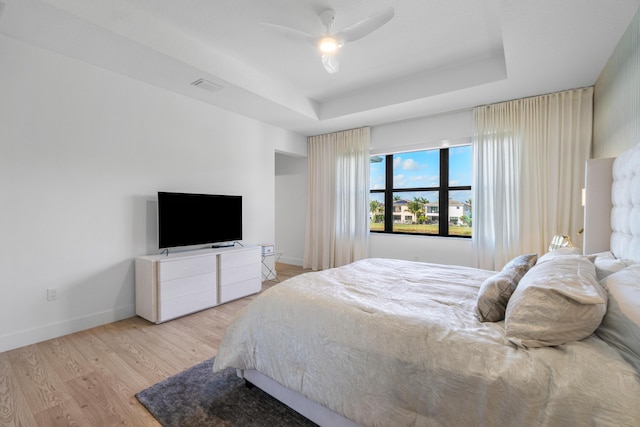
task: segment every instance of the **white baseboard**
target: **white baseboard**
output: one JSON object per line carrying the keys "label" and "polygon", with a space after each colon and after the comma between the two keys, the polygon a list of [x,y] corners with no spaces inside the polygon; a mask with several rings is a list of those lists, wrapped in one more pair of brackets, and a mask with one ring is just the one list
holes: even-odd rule
{"label": "white baseboard", "polygon": [[85,316],[45,325],[31,329],[23,330],[0,336],[0,352],[6,351],[29,345],[99,326],[128,318],[135,315],[135,305],[129,305],[110,310],[92,314]]}
{"label": "white baseboard", "polygon": [[303,263],[302,259],[281,256],[278,262],[280,263],[298,266],[302,268]]}

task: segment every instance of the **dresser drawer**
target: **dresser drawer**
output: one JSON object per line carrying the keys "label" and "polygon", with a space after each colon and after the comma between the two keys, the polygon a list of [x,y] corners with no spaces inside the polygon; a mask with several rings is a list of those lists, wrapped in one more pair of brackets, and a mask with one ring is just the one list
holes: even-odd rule
{"label": "dresser drawer", "polygon": [[212,307],[217,306],[217,293],[215,287],[211,287],[207,291],[200,292],[181,296],[173,299],[160,301],[159,306],[158,321],[162,322],[171,319]]}
{"label": "dresser drawer", "polygon": [[216,259],[216,255],[208,255],[206,256],[199,256],[187,258],[183,258],[158,262],[158,281],[166,281],[209,273],[215,273],[217,268]]}
{"label": "dresser drawer", "polygon": [[260,257],[261,259],[260,250],[258,247],[247,250],[238,251],[236,252],[224,253],[220,255],[220,266],[221,270],[254,264],[260,263]]}
{"label": "dresser drawer", "polygon": [[261,283],[259,277],[250,279],[234,283],[228,286],[222,286],[220,289],[220,303],[223,303],[240,298],[248,295],[257,293],[261,291]]}
{"label": "dresser drawer", "polygon": [[233,268],[221,268],[219,277],[220,279],[219,283],[221,287],[230,286],[237,282],[246,280],[251,279],[259,279],[261,274],[260,264],[254,264],[235,267]]}
{"label": "dresser drawer", "polygon": [[216,272],[203,274],[195,276],[185,277],[173,280],[167,280],[159,282],[158,293],[159,300],[162,301],[170,300],[181,296],[204,292],[204,291],[216,288]]}

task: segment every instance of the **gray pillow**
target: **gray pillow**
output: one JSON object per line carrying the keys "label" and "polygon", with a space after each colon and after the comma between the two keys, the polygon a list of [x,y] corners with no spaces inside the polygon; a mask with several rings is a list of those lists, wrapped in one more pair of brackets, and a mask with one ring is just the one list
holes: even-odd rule
{"label": "gray pillow", "polygon": [[600,324],[607,308],[607,294],[603,287],[597,282],[595,265],[585,257],[564,256],[540,263],[531,268],[520,281],[507,306],[505,318],[505,333],[508,340],[521,347],[539,347],[560,345],[570,341],[579,341],[592,334]]}
{"label": "gray pillow", "polygon": [[506,264],[501,271],[485,280],[482,284],[477,298],[475,311],[478,318],[483,322],[496,322],[504,319],[507,304],[519,281],[524,275],[536,262],[537,258],[537,254],[529,254],[516,257]]}

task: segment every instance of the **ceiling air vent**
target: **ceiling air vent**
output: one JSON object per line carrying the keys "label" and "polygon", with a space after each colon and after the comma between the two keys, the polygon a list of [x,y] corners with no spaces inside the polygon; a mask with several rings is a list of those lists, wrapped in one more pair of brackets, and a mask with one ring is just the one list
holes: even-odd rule
{"label": "ceiling air vent", "polygon": [[223,88],[224,87],[216,83],[203,79],[199,79],[195,81],[190,84],[193,85],[203,89],[211,92],[215,92]]}

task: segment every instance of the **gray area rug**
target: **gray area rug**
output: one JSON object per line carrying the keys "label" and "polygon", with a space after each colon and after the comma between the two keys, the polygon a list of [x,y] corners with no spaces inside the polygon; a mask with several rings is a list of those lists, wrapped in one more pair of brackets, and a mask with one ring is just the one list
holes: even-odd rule
{"label": "gray area rug", "polygon": [[236,427],[261,426],[317,426],[315,424],[261,390],[257,387],[247,388],[244,380],[237,377],[234,368],[213,374],[212,370],[213,358],[212,358],[158,383],[136,394],[136,397],[164,427],[215,426],[232,426]]}

